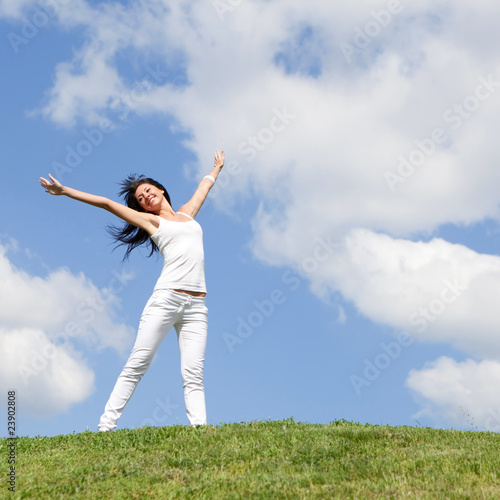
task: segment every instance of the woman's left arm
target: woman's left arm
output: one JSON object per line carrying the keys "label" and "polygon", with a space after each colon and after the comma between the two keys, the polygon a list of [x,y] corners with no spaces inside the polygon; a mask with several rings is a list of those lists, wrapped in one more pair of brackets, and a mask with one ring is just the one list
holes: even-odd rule
{"label": "woman's left arm", "polygon": [[178,210],[194,218],[201,208],[216,180],[220,172],[224,165],[224,151],[219,152],[217,149],[214,158],[214,167],[212,171],[209,175],[215,180],[213,181],[207,176],[201,181],[197,189],[191,199]]}

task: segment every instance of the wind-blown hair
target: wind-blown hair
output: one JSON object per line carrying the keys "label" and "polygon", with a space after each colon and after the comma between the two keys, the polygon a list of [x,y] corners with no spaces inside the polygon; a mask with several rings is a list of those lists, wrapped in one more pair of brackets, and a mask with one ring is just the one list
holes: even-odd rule
{"label": "wind-blown hair", "polygon": [[[128,259],[132,250],[141,245],[147,242],[151,249],[151,253],[147,256],[150,257],[159,250],[146,231],[130,224],[126,223],[124,227],[108,226],[107,229],[110,234],[117,243],[116,248],[123,245],[127,245],[127,247],[123,260]],[[139,186],[146,183],[150,184],[163,191],[167,201],[171,204],[170,197],[165,187],[156,181],[143,175],[132,174],[120,183],[121,189],[118,196],[123,196],[127,206],[140,212],[147,212],[139,204],[135,196],[135,192]]]}

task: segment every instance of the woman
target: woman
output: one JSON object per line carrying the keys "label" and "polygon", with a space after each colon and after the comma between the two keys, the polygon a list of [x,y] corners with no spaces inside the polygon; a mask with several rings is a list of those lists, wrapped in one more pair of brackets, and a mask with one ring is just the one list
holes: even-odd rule
{"label": "woman", "polygon": [[203,379],[203,372],[207,333],[207,317],[203,243],[201,226],[194,220],[224,165],[224,152],[216,151],[213,171],[202,180],[192,198],[176,212],[171,205],[168,193],[162,185],[149,178],[129,176],[123,183],[121,195],[125,195],[126,206],[103,197],[83,192],[64,186],[49,174],[50,180],[39,178],[42,186],[51,195],[65,195],[76,200],[107,210],[127,222],[124,228],[111,230],[118,243],[128,245],[125,257],[137,246],[146,242],[151,243],[151,254],[158,249],[164,257],[164,266],[151,297],[147,303],[141,317],[137,337],[130,356],[118,379],[99,422],[98,431],[115,430],[119,418],[138,383],[149,367],[159,346],[172,326],[176,329],[181,359],[181,370],[187,416],[192,426],[207,424]]}

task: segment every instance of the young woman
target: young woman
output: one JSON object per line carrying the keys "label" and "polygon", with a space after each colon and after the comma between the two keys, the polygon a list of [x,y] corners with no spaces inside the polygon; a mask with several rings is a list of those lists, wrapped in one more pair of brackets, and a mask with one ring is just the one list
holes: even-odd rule
{"label": "young woman", "polygon": [[150,178],[129,176],[122,184],[120,195],[124,195],[127,206],[103,197],[83,192],[64,186],[49,174],[50,181],[40,177],[40,183],[47,193],[54,195],[65,195],[76,200],[107,210],[126,222],[124,228],[111,230],[118,243],[127,245],[126,256],[137,246],[147,242],[151,245],[151,255],[158,249],[164,257],[164,266],[152,295],[146,305],[141,317],[136,341],[129,358],[119,377],[106,405],[98,426],[99,431],[115,430],[119,418],[138,383],[149,367],[158,348],[172,326],[176,329],[179,346],[186,411],[191,426],[207,424],[203,379],[203,373],[207,334],[207,317],[203,243],[201,226],[194,220],[224,165],[224,152],[216,151],[213,171],[202,180],[191,199],[176,212],[171,205],[169,195],[163,186]]}

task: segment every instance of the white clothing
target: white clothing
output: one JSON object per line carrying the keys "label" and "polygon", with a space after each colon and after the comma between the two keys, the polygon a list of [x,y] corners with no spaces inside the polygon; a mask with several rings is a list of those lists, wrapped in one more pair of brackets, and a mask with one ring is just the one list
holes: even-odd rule
{"label": "white clothing", "polygon": [[191,221],[183,222],[170,221],[158,216],[160,223],[159,228],[151,237],[164,258],[164,264],[162,272],[156,284],[155,289],[176,289],[206,293],[204,265],[203,232],[199,223],[184,213]]}
{"label": "white clothing", "polygon": [[114,387],[98,426],[99,431],[115,430],[119,418],[139,382],[148,369],[158,348],[172,326],[176,328],[181,360],[181,372],[183,383],[186,410],[191,426],[207,424],[203,378],[204,357],[206,348],[208,310],[205,304],[205,297],[197,297],[171,290],[155,290],[147,303],[141,317],[138,334],[131,354]]}

